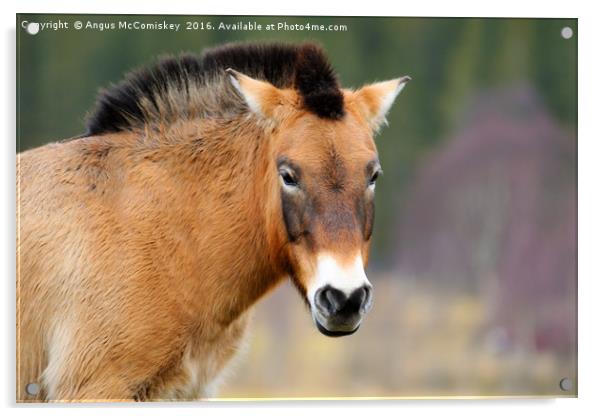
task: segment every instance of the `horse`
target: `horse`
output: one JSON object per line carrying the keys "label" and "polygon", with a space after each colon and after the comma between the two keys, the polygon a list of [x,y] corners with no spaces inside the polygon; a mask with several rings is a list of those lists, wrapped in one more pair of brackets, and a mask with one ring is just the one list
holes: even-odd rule
{"label": "horse", "polygon": [[[274,43],[232,43],[205,50],[199,55],[167,56],[130,73],[120,82],[100,91],[83,135],[19,153],[17,163],[17,336],[17,401],[100,401],[195,400],[214,396],[223,374],[244,344],[254,304],[281,282],[290,279],[302,297],[319,332],[331,337],[350,335],[357,330],[373,302],[372,287],[365,273],[373,227],[375,183],[382,170],[373,138],[409,76],[370,84],[354,90],[342,88],[322,46],[311,42],[298,44]],[[35,382],[38,392],[27,386]]]}

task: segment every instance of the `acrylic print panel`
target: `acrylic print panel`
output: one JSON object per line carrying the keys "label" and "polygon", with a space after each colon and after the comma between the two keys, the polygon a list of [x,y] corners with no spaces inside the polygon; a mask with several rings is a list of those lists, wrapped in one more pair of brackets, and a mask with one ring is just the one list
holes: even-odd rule
{"label": "acrylic print panel", "polygon": [[32,15],[17,15],[18,108],[17,401],[94,401],[307,398],[365,398],[533,396],[573,397],[577,395],[576,305],[577,19],[406,18],[235,16]]}

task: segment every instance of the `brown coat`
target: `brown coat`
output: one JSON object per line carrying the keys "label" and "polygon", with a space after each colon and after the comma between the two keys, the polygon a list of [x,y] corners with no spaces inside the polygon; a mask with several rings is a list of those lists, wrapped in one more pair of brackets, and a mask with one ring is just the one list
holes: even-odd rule
{"label": "brown coat", "polygon": [[[352,207],[345,198],[364,197],[365,164],[377,155],[371,133],[382,121],[402,83],[399,79],[344,93],[345,116],[330,120],[304,106],[303,93],[231,73],[240,95],[220,77],[221,94],[244,109],[227,116],[187,111],[187,117],[169,118],[182,91],[172,84],[157,109],[147,111],[144,125],[96,134],[27,151],[18,155],[17,327],[18,345],[17,400],[117,400],[192,399],[210,396],[221,372],[242,346],[251,306],[285,277],[290,276],[303,293],[316,263],[302,243],[292,244],[284,222],[277,162],[283,151],[300,159],[306,172],[327,172],[312,185],[307,177],[307,189],[316,189],[314,199],[324,198],[320,206]],[[314,248],[329,244],[330,251],[358,250],[366,262],[369,239],[362,230],[355,232],[355,225],[343,224],[348,240],[327,235],[334,225],[317,225]],[[205,85],[187,95],[188,101],[209,106],[219,102],[211,88]],[[36,396],[26,394],[27,383],[39,383],[42,388]],[[330,168],[333,155],[348,174],[343,178],[338,170]],[[336,179],[337,192],[322,191]]]}

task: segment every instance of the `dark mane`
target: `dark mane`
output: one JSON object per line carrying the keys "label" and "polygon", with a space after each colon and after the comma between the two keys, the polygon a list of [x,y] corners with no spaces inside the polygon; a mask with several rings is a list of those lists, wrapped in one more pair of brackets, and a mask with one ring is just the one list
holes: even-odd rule
{"label": "dark mane", "polygon": [[201,56],[189,55],[164,58],[154,65],[133,71],[120,83],[100,92],[96,104],[87,121],[87,135],[96,135],[140,128],[150,124],[192,117],[233,116],[247,110],[243,101],[233,89],[229,82],[225,82],[225,69],[232,68],[254,78],[267,81],[280,88],[295,88],[302,97],[304,108],[323,118],[338,119],[344,115],[343,98],[336,76],[322,49],[311,43],[296,45],[276,43],[234,43],[206,50]]}

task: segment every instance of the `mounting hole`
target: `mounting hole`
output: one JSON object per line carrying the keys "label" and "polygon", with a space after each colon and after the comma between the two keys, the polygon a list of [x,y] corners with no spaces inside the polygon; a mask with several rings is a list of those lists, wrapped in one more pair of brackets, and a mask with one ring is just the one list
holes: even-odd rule
{"label": "mounting hole", "polygon": [[559,386],[562,391],[568,391],[572,390],[573,387],[573,383],[571,379],[569,378],[562,378],[559,383]]}
{"label": "mounting hole", "polygon": [[39,385],[36,383],[30,383],[26,385],[25,389],[28,395],[36,396],[39,393],[40,389]]}
{"label": "mounting hole", "polygon": [[38,33],[40,29],[40,27],[39,23],[33,22],[31,22],[27,24],[26,28],[26,32],[31,35],[34,35]]}
{"label": "mounting hole", "polygon": [[572,38],[573,34],[573,32],[572,28],[567,26],[561,29],[561,35],[564,39],[568,39]]}

